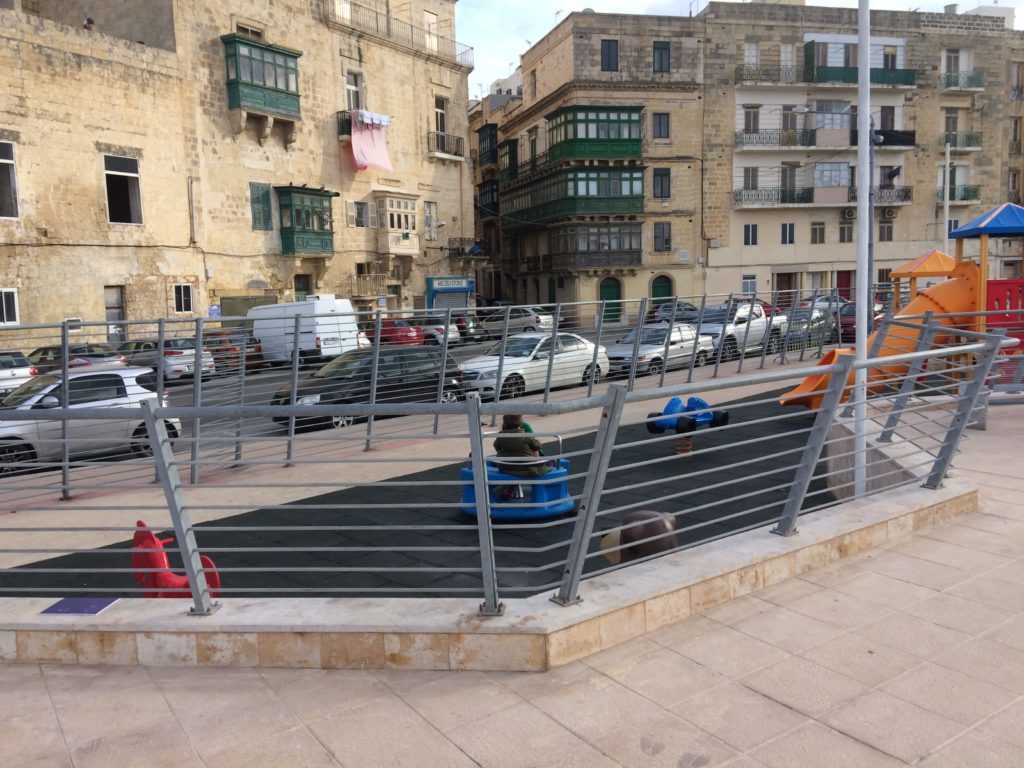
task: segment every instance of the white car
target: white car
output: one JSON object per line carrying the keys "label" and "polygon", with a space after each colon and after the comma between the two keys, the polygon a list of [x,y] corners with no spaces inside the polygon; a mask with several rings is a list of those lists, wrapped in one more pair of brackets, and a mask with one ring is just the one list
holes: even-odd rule
{"label": "white car", "polygon": [[17,350],[0,350],[0,398],[38,374],[38,370],[32,366],[24,354]]}
{"label": "white car", "polygon": [[[0,476],[23,472],[32,461],[60,462],[62,458],[61,421],[57,419],[14,420],[4,418],[5,412],[42,411],[62,407],[63,383],[59,374],[40,374],[15,389],[0,401]],[[105,370],[72,370],[68,377],[69,410],[136,408],[144,401],[157,402],[156,375],[150,368],[136,367]],[[68,420],[69,453],[73,457],[125,451],[144,458],[152,453],[145,425],[140,415],[121,419],[72,418]],[[174,441],[182,432],[178,419],[165,418],[164,423],[170,438]]]}
{"label": "white car", "polygon": [[[508,316],[507,331],[509,335],[537,331],[552,331],[554,323],[554,317],[538,307],[508,307]],[[487,339],[497,339],[501,337],[505,328],[505,307],[493,307],[486,310],[477,309],[477,313],[480,323],[484,330]]]}
{"label": "white car", "polygon": [[430,344],[443,345],[447,335],[447,343],[451,345],[458,344],[461,340],[461,334],[454,320],[446,325],[444,316],[438,315],[416,318],[414,322],[422,328],[424,337],[424,344]]}
{"label": "white car", "polygon": [[[515,398],[525,393],[544,390],[550,362],[551,368],[551,386],[586,385],[592,378],[596,382],[609,371],[609,360],[604,347],[597,347],[597,369],[593,369],[595,344],[574,334],[558,333],[553,336],[550,332],[532,332],[510,335],[505,343],[498,342],[482,355],[469,359],[463,363],[464,381],[468,390],[476,390],[482,398],[493,398],[498,391],[503,399]],[[497,378],[499,362],[502,369],[500,386]],[[554,357],[551,361],[552,341],[554,341]]]}
{"label": "white car", "polygon": [[[692,363],[696,368],[704,365],[716,353],[712,336],[701,334],[698,340],[694,327],[688,324],[675,324],[670,337],[668,324],[660,323],[643,327],[639,345],[636,344],[638,328],[630,329],[626,336],[607,348],[612,373],[629,374],[636,353],[636,374],[647,373],[657,377],[665,367],[663,363],[667,353],[670,368],[688,367]],[[666,339],[669,345],[666,351]]]}

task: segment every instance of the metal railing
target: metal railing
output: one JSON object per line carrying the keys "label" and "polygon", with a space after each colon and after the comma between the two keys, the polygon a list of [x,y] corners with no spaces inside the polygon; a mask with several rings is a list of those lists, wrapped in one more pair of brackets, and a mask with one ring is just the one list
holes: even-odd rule
{"label": "metal railing", "polygon": [[735,70],[735,82],[796,82],[802,79],[803,67],[794,65],[738,65]]}
{"label": "metal railing", "polygon": [[[913,198],[913,187],[903,186],[874,186],[872,190],[875,202],[879,204],[887,204],[911,202]],[[857,202],[858,187],[849,187],[848,202]]]}
{"label": "metal railing", "polygon": [[[957,185],[949,187],[949,198],[951,202],[980,201],[981,193],[980,185]],[[937,202],[943,202],[945,195],[945,188],[939,187],[936,193]]]}
{"label": "metal railing", "polygon": [[734,202],[738,205],[806,204],[814,203],[814,187],[763,187],[756,189],[734,189]]}
{"label": "metal railing", "polygon": [[444,154],[461,158],[465,157],[464,148],[464,138],[456,135],[431,131],[427,133],[427,138],[428,152]]}
{"label": "metal railing", "polygon": [[[897,354],[867,360],[868,392],[850,393],[852,356],[828,366],[777,369],[721,379],[633,390],[623,384],[590,388],[587,395],[556,402],[483,403],[473,394],[465,402],[338,404],[162,406],[149,401],[125,410],[56,408],[11,414],[12,421],[113,427],[126,419],[141,420],[153,457],[74,463],[76,494],[60,502],[50,463],[0,478],[4,510],[25,513],[4,516],[0,525],[0,595],[155,595],[168,591],[191,593],[194,614],[211,613],[216,590],[223,596],[470,596],[482,599],[482,613],[500,613],[502,597],[554,592],[563,605],[576,601],[585,580],[610,570],[759,527],[791,535],[801,514],[823,509],[853,496],[853,464],[865,466],[868,494],[911,484],[937,488],[949,467],[964,429],[975,420],[976,405],[1004,337],[959,330],[957,339],[926,350],[949,326],[890,320]],[[506,465],[490,466],[491,419],[508,412],[525,415],[555,468],[541,474],[510,475]],[[357,431],[270,432],[246,436],[241,444],[206,430],[173,436],[167,425],[283,419],[289,423],[362,419],[387,425],[371,441]],[[146,577],[167,574],[141,557],[151,551],[131,543],[144,530],[173,532],[173,539],[159,546],[184,565],[183,585],[163,588]],[[820,377],[821,402],[806,410],[779,406],[779,395],[810,376]],[[843,396],[867,398],[867,420],[859,424],[842,415]],[[668,521],[668,527],[652,533],[635,512]],[[859,429],[868,435],[868,450],[856,455],[851,436]],[[690,410],[666,417],[666,400],[679,397]],[[385,376],[380,344],[373,349],[373,375]],[[205,481],[199,485],[185,480],[197,468]],[[567,504],[572,510],[548,513],[551,504]]]}
{"label": "metal railing", "polygon": [[980,149],[982,146],[982,133],[974,131],[958,131],[950,132],[946,131],[940,135],[939,143],[941,147],[948,143],[951,148],[956,150],[971,149]]}
{"label": "metal railing", "polygon": [[944,89],[983,89],[985,81],[983,73],[977,72],[947,72],[940,75],[940,87]]}
{"label": "metal railing", "polygon": [[736,146],[741,148],[760,147],[815,146],[815,129],[769,129],[767,130],[745,131],[736,131],[735,136]]}

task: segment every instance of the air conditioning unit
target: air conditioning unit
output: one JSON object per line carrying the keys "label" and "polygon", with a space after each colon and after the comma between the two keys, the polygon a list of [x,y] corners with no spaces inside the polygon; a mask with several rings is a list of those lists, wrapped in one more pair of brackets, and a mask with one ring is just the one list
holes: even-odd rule
{"label": "air conditioning unit", "polygon": [[856,208],[845,208],[841,210],[841,218],[845,221],[850,221],[856,219]]}
{"label": "air conditioning unit", "polygon": [[891,207],[887,207],[880,210],[880,215],[881,219],[886,220],[891,220],[895,218],[897,214],[898,209]]}

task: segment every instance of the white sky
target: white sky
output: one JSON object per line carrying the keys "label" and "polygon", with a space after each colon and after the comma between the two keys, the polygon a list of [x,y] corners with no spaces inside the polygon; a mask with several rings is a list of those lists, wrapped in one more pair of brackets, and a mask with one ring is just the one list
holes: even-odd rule
{"label": "white sky", "polygon": [[[521,54],[547,34],[567,13],[590,8],[597,12],[638,14],[683,15],[696,14],[708,3],[704,0],[654,0],[459,0],[456,5],[456,41],[474,48],[475,70],[469,75],[469,97],[475,99],[487,93],[493,80],[508,76],[518,65]],[[871,10],[912,10],[941,12],[946,3],[942,0],[871,0]],[[1015,9],[1015,28],[1024,29],[1024,0],[999,0],[998,5]],[[857,8],[857,0],[811,0],[807,5]],[[961,0],[958,4],[961,12],[992,3],[975,0]]]}

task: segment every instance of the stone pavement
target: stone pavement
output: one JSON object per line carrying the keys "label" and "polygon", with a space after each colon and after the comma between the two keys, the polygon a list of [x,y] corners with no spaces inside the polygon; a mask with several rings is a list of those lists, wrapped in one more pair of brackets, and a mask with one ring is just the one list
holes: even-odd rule
{"label": "stone pavement", "polygon": [[1024,406],[994,407],[987,432],[969,432],[955,470],[982,487],[982,511],[762,590],[570,665],[543,674],[509,673],[46,666],[0,665],[0,766],[210,766],[445,766],[726,766],[736,768],[920,766],[979,768],[1024,766],[1024,478],[1020,477],[1018,428],[1024,423]]}

